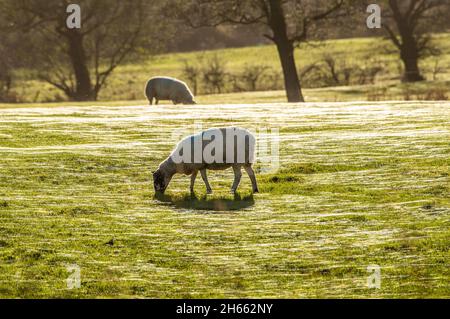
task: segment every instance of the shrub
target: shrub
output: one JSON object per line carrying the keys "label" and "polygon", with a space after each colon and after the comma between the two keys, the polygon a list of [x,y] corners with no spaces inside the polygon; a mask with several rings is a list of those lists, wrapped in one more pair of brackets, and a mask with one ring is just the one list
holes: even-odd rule
{"label": "shrub", "polygon": [[227,64],[216,55],[211,58],[206,60],[203,71],[202,77],[207,93],[222,93],[224,90],[226,79],[227,74],[225,70],[225,64]]}

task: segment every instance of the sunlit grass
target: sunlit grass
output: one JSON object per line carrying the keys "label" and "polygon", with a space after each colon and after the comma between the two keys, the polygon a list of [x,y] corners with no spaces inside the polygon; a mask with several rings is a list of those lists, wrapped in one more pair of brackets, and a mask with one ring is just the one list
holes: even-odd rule
{"label": "sunlit grass", "polygon": [[[104,104],[100,102],[95,106],[74,103],[1,108],[0,114],[0,297],[188,297],[375,297],[449,297],[449,230],[450,104],[445,102],[371,102],[280,104],[171,106],[133,106],[117,102]],[[231,170],[208,173],[214,192],[207,196],[201,179],[197,180],[194,197],[189,194],[189,177],[176,175],[163,198],[153,197],[151,173],[168,154],[177,141],[172,136],[173,131],[192,132],[201,121],[203,128],[224,125],[236,125],[253,128],[278,128],[280,133],[280,170],[262,173],[263,163],[255,164],[261,193],[251,196],[250,182],[244,173],[237,197],[229,193],[233,175]],[[380,265],[382,280],[381,289],[367,289],[367,265]],[[78,264],[81,270],[81,289],[67,289],[67,265]]]}
{"label": "sunlit grass", "polygon": [[[314,42],[303,45],[295,51],[297,66],[300,70],[306,66],[323,60],[325,54],[331,55],[339,64],[350,65],[368,66],[381,63],[384,69],[377,79],[375,87],[349,89],[351,88],[334,89],[310,90],[304,90],[308,101],[324,100],[331,101],[366,100],[368,96],[367,92],[379,89],[384,92],[378,97],[382,100],[403,98],[406,86],[400,84],[400,77],[401,63],[395,50],[390,42],[381,38],[356,38],[352,39],[329,40],[318,43]],[[158,75],[172,76],[184,79],[182,72],[185,61],[195,63],[201,55],[205,61],[216,55],[225,62],[226,72],[236,74],[242,71],[246,65],[262,64],[276,71],[281,72],[281,70],[276,48],[270,45],[261,46],[215,50],[202,52],[176,53],[153,56],[138,62],[129,63],[119,66],[110,77],[106,86],[100,93],[99,99],[104,101],[137,100],[144,100],[144,87],[146,82],[150,77]],[[422,60],[420,65],[423,73],[428,81],[433,80],[433,70],[437,60],[442,71],[438,73],[436,81],[412,85],[412,100],[417,99],[417,94],[423,95],[426,90],[437,87],[442,88],[449,94],[449,84],[444,82],[450,80],[450,34],[436,34],[433,39],[443,53],[438,57],[428,57]],[[50,85],[38,80],[31,79],[27,71],[23,70],[18,73],[15,85],[15,92],[26,102],[62,101],[66,99],[63,93]],[[224,103],[247,103],[251,100],[261,103],[267,101],[286,102],[284,91],[268,93],[259,93],[243,94],[244,101],[236,101],[232,96],[224,95]],[[202,97],[202,103],[217,103],[216,98]]]}

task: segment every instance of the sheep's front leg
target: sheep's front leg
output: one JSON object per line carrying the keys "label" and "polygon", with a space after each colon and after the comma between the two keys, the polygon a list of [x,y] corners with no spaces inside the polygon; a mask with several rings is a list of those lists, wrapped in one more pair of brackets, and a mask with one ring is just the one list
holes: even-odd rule
{"label": "sheep's front leg", "polygon": [[194,186],[196,178],[198,171],[194,171],[191,175],[190,186],[190,191],[192,195],[194,192]]}
{"label": "sheep's front leg", "polygon": [[234,180],[233,184],[231,188],[231,192],[234,193],[235,193],[238,186],[240,182],[242,174],[241,171],[241,167],[239,166],[233,166],[234,175]]}
{"label": "sheep's front leg", "polygon": [[255,174],[253,169],[249,164],[248,166],[244,166],[244,168],[249,176],[250,180],[251,180],[253,193],[257,193],[259,192],[256,180]]}
{"label": "sheep's front leg", "polygon": [[212,192],[212,191],[211,187],[207,178],[206,171],[206,169],[201,169],[203,170],[200,170],[201,175],[204,182],[206,186],[207,194],[211,194]]}

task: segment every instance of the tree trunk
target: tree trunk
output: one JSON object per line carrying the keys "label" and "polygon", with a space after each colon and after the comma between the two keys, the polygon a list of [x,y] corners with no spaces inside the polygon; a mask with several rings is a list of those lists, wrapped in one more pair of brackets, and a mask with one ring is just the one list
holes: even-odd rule
{"label": "tree trunk", "polygon": [[75,76],[76,82],[76,86],[74,91],[71,95],[70,98],[76,101],[81,101],[96,100],[96,94],[92,87],[89,71],[87,65],[87,61],[83,45],[83,37],[80,33],[75,30],[71,30],[67,32],[67,37],[69,45],[69,55]]}
{"label": "tree trunk", "polygon": [[284,13],[280,0],[270,0],[269,3],[271,15],[270,14],[269,23],[273,33],[273,40],[276,45],[281,63],[284,77],[285,88],[287,96],[288,102],[305,102],[301,91],[300,82],[298,76],[294,56],[294,47],[287,34],[287,28]]}
{"label": "tree trunk", "polygon": [[418,56],[417,47],[414,40],[407,37],[404,37],[402,43],[400,50],[400,56],[403,62],[405,69],[404,68],[403,82],[414,82],[423,81],[424,77],[420,73],[418,65]]}
{"label": "tree trunk", "polygon": [[424,77],[420,73],[418,65],[419,54],[419,50],[414,34],[414,29],[417,25],[412,25],[411,16],[406,13],[402,14],[397,0],[389,0],[389,5],[393,13],[393,17],[397,26],[401,38],[401,42],[395,41],[400,50],[400,56],[405,68],[403,78],[403,82],[415,82],[424,80]]}

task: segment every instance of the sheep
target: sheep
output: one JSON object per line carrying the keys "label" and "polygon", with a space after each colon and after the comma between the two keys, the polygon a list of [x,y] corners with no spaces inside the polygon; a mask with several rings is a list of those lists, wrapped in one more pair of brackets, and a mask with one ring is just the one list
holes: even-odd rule
{"label": "sheep", "polygon": [[185,104],[196,104],[194,97],[187,84],[177,79],[168,77],[152,77],[147,83],[145,89],[145,94],[151,106],[153,102],[154,97],[156,101],[156,106],[160,100],[171,100],[175,105],[180,103]]}
{"label": "sheep", "polygon": [[155,193],[164,193],[173,176],[178,173],[181,174],[190,175],[190,192],[194,194],[194,183],[199,170],[206,187],[207,194],[211,194],[212,190],[207,178],[206,170],[222,170],[232,167],[234,172],[234,181],[231,187],[231,192],[235,193],[241,178],[241,169],[243,166],[249,177],[252,184],[252,191],[257,194],[258,190],[255,174],[252,167],[254,161],[255,143],[255,137],[248,131],[244,129],[235,127],[228,127],[224,128],[215,128],[206,130],[194,135],[189,136],[181,140],[166,160],[161,163],[158,168],[153,174],[153,178]]}

